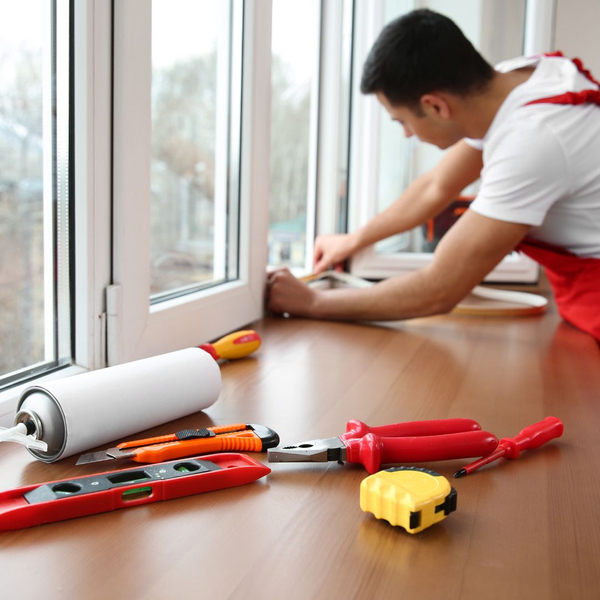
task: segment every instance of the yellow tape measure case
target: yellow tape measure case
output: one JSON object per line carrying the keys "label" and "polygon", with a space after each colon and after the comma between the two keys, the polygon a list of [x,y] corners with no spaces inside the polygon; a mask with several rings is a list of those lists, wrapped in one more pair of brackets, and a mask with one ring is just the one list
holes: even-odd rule
{"label": "yellow tape measure case", "polygon": [[363,511],[372,513],[377,518],[386,520],[393,526],[399,525],[413,535],[442,520],[457,508],[457,494],[446,478],[434,471],[416,467],[398,467],[381,471],[364,479],[361,484],[360,493],[360,506]]}

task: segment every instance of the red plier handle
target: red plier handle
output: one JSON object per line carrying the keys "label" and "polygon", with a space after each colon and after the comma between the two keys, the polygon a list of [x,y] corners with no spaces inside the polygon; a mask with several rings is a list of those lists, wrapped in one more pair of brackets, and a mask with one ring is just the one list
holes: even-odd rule
{"label": "red plier handle", "polygon": [[339,436],[344,441],[361,438],[370,433],[386,438],[431,436],[481,430],[481,426],[478,422],[471,419],[459,418],[453,418],[451,419],[429,420],[398,423],[384,426],[370,427],[364,423],[355,419],[348,421],[346,428],[346,433]]}
{"label": "red plier handle", "polygon": [[498,438],[489,432],[476,430],[438,435],[425,435],[410,437],[383,437],[373,433],[369,433],[361,438],[342,440],[347,448],[347,461],[364,465],[369,473],[376,473],[382,464],[425,462],[457,459],[488,454],[494,451],[498,444]]}

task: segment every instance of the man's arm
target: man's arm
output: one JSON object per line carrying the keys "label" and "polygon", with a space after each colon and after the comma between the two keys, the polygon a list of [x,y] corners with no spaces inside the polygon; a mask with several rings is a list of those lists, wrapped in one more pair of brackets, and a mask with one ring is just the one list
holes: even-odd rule
{"label": "man's arm", "polygon": [[430,265],[418,271],[389,279],[368,288],[354,289],[314,290],[301,283],[286,270],[280,270],[270,274],[268,308],[275,312],[286,312],[292,315],[326,319],[359,320],[399,320],[449,312],[463,298],[524,238],[530,225],[510,223],[488,218],[468,210],[440,241]]}
{"label": "man's arm", "polygon": [[415,180],[390,207],[378,214],[359,230],[350,234],[322,236],[316,239],[314,267],[315,272],[320,272],[332,266],[340,265],[344,260],[356,252],[370,245],[393,235],[407,231],[422,224],[448,206],[464,188],[479,177],[482,167],[482,152],[471,147],[465,141],[460,141],[445,154],[436,167]]}

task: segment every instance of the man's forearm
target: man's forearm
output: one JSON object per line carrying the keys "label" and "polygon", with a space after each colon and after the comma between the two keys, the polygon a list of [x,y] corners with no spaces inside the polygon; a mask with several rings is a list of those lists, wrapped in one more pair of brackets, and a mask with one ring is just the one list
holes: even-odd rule
{"label": "man's forearm", "polygon": [[427,316],[449,312],[462,296],[449,293],[449,289],[445,286],[436,284],[425,269],[389,279],[367,288],[349,289],[318,290],[306,316],[324,319],[349,320],[369,320],[378,321],[399,320]]}
{"label": "man's forearm", "polygon": [[436,188],[436,184],[429,173],[415,180],[389,207],[374,217],[364,226],[353,234],[357,251],[389,237],[410,230],[426,222],[431,217],[439,213],[453,198],[441,195]]}
{"label": "man's forearm", "polygon": [[410,230],[425,223],[428,219],[437,215],[453,201],[463,189],[478,178],[482,167],[482,157],[481,152],[474,150],[462,140],[450,149],[435,168],[414,180],[389,208],[378,214],[364,226],[353,234],[355,250],[360,250],[390,236]]}

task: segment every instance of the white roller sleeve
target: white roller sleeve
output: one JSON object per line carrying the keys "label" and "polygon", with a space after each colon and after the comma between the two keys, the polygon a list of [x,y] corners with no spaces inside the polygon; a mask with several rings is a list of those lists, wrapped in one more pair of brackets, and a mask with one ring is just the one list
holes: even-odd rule
{"label": "white roller sleeve", "polygon": [[220,370],[215,360],[206,352],[198,348],[191,348],[46,383],[43,387],[55,397],[64,415],[67,441],[60,459],[132,434],[205,409],[217,401],[221,388]]}

